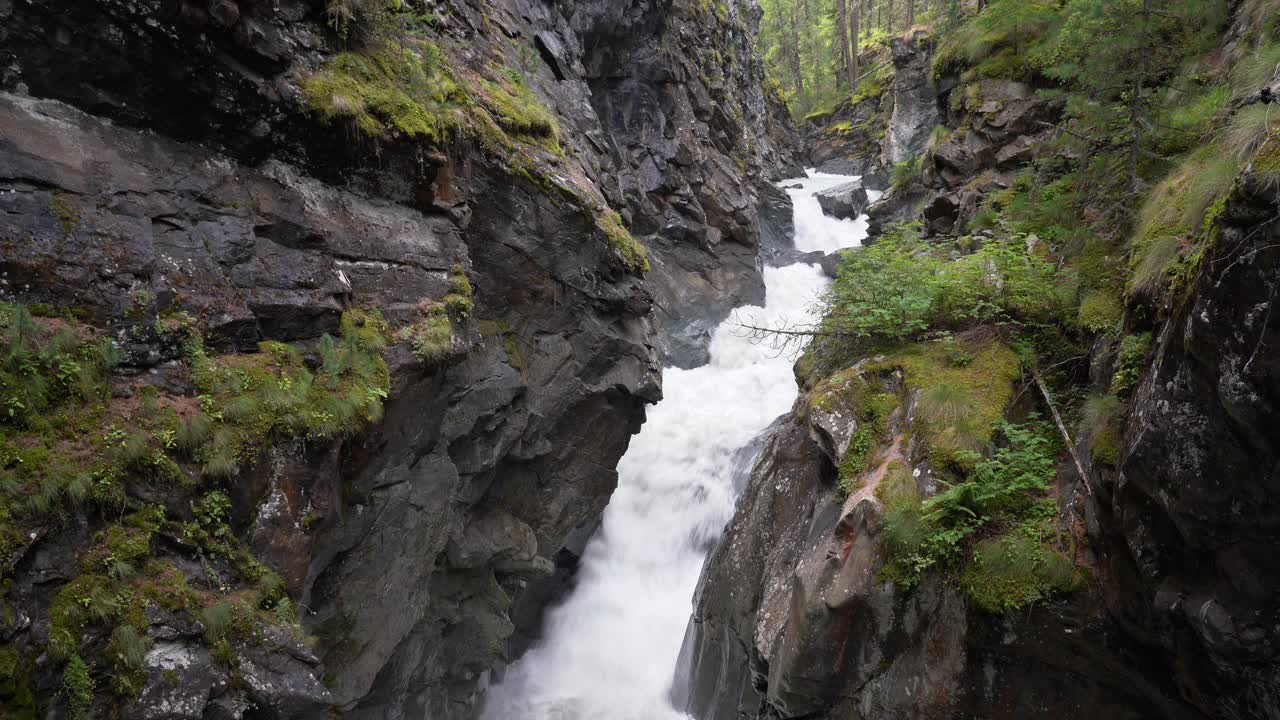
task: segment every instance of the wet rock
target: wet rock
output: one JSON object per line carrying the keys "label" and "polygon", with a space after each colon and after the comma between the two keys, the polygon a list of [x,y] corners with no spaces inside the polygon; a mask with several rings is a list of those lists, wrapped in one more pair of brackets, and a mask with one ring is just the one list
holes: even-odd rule
{"label": "wet rock", "polygon": [[1205,255],[1189,301],[1157,328],[1149,369],[1133,396],[1118,475],[1109,476],[1097,509],[1098,521],[1114,542],[1109,568],[1111,581],[1129,590],[1116,598],[1115,612],[1132,626],[1134,632],[1160,645],[1172,672],[1190,700],[1212,717],[1273,717],[1280,692],[1280,614],[1269,579],[1280,569],[1274,547],[1280,490],[1274,471],[1280,410],[1272,399],[1280,385],[1280,366],[1266,348],[1280,341],[1280,314],[1272,313],[1280,234],[1272,219],[1278,197],[1246,177],[1224,212],[1220,241]]}
{"label": "wet rock", "polygon": [[868,195],[860,178],[814,194],[824,214],[840,219],[855,219],[863,213],[869,202]]}
{"label": "wet rock", "polygon": [[931,133],[942,118],[938,100],[939,93],[934,83],[930,58],[928,33],[915,31],[908,36],[891,40],[891,48],[895,77],[891,91],[893,95],[893,110],[884,142],[885,161],[890,165],[910,159],[923,151]]}

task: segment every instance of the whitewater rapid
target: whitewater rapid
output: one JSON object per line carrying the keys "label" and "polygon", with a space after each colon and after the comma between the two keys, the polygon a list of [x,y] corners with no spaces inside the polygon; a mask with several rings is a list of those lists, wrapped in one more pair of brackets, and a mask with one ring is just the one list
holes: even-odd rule
{"label": "whitewater rapid", "polygon": [[[585,549],[571,595],[548,613],[542,639],[487,692],[484,720],[684,720],[687,716],[671,707],[668,696],[697,581],[705,558],[732,515],[735,503],[734,456],[780,415],[788,411],[798,395],[792,371],[793,356],[750,341],[731,317],[713,333],[709,364],[692,370],[664,370],[664,399],[649,410],[647,421],[619,465],[620,483],[604,513],[601,527]],[[830,252],[859,244],[866,234],[866,218],[841,222],[823,215],[813,193],[852,179],[810,172],[809,177],[781,182],[793,200],[797,250]],[[829,281],[816,265],[765,268],[766,306],[739,308],[736,319],[769,326],[810,322],[814,301]]]}

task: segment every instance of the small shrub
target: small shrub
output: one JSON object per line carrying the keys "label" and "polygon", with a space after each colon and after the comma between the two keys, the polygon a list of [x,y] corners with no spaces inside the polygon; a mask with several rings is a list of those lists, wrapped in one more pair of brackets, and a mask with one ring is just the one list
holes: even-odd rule
{"label": "small shrub", "polygon": [[92,709],[95,687],[95,682],[91,676],[89,667],[79,655],[72,655],[64,668],[62,682],[63,689],[67,696],[72,720],[90,720],[93,716]]}
{"label": "small shrub", "polygon": [[1146,359],[1152,345],[1152,337],[1150,331],[1141,334],[1127,336],[1121,342],[1117,360],[1117,367],[1112,379],[1111,392],[1116,395],[1122,397],[1135,387],[1145,369]]}
{"label": "small shrub", "polygon": [[896,164],[891,171],[890,184],[894,189],[902,190],[916,182],[922,177],[926,155],[922,153]]}

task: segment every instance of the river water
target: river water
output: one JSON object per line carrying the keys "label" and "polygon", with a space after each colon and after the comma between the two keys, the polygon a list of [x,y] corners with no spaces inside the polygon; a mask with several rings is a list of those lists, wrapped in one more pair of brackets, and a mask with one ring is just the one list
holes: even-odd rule
{"label": "river water", "polygon": [[[649,410],[648,419],[619,464],[620,483],[603,515],[602,526],[585,549],[571,594],[548,614],[542,641],[523,656],[487,694],[484,720],[683,720],[687,717],[671,707],[668,696],[702,563],[732,515],[735,503],[734,456],[780,415],[788,411],[798,395],[792,372],[792,356],[751,341],[731,318],[717,329],[710,346],[710,363],[692,370],[664,370],[664,399]],[[866,234],[866,218],[843,222],[824,216],[813,194],[852,178],[811,172],[809,177],[781,182],[794,202],[795,245],[799,251],[830,251],[857,245]],[[764,326],[810,322],[813,302],[829,281],[816,265],[797,265],[765,269],[766,306],[738,308],[736,320]]]}

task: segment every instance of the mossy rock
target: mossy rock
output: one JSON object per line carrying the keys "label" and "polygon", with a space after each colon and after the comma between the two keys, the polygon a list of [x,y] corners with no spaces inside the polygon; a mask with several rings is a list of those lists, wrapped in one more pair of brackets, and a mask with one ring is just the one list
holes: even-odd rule
{"label": "mossy rock", "polygon": [[[936,467],[966,473],[973,464],[972,451],[989,443],[996,423],[1002,418],[1013,396],[1015,380],[1019,378],[1020,363],[1017,355],[1000,340],[991,339],[981,342],[935,343],[917,343],[891,353],[882,360],[868,366],[868,370],[902,369],[908,391],[924,393],[944,385],[962,392],[969,400],[962,416],[941,422],[921,418],[919,424],[931,459]],[[964,363],[957,363],[956,357],[965,357]]]}

